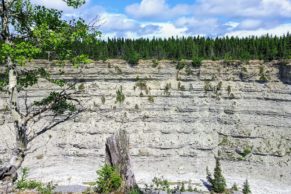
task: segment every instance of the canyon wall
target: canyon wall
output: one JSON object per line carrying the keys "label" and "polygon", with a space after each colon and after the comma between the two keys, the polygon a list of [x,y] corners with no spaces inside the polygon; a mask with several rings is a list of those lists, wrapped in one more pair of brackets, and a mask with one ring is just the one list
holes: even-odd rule
{"label": "canyon wall", "polygon": [[[96,180],[96,170],[104,163],[105,143],[106,138],[119,129],[124,129],[129,133],[133,168],[139,183],[149,183],[154,176],[159,177],[163,176],[172,181],[186,181],[191,180],[197,187],[205,190],[203,184],[206,174],[205,170],[207,166],[212,170],[214,166],[214,156],[220,155],[224,175],[226,176],[229,188],[234,182],[241,184],[247,177],[255,193],[291,193],[291,63],[253,61],[244,62],[236,61],[203,61],[202,67],[194,68],[189,64],[179,71],[175,68],[177,63],[169,61],[142,61],[136,66],[130,66],[123,60],[109,60],[105,62],[100,61],[85,65],[78,69],[64,66],[65,73],[62,77],[68,80],[78,79],[79,83],[76,88],[82,92],[78,96],[86,110],[74,119],[60,125],[34,141],[31,148],[32,152],[26,159],[24,165],[31,169],[30,177],[62,184],[81,184]],[[13,141],[13,134],[10,116],[7,112],[7,98],[6,94],[1,94],[0,111],[0,134],[2,138],[0,146],[1,159],[3,163],[7,161]],[[56,87],[42,80],[37,86],[29,89],[28,95],[31,102],[44,96]],[[31,67],[38,66],[46,67],[58,77],[60,68],[46,61],[37,60],[30,63]],[[121,90],[125,97],[124,102],[116,102],[117,90]]]}

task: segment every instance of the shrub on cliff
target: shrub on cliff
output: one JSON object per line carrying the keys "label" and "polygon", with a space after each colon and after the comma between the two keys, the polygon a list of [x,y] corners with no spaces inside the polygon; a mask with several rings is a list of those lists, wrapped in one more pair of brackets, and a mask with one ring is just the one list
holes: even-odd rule
{"label": "shrub on cliff", "polygon": [[116,191],[121,187],[122,179],[120,175],[117,170],[113,167],[112,166],[105,164],[101,169],[97,171],[98,178],[96,182],[97,183],[96,192],[104,194],[108,194],[114,191]]}

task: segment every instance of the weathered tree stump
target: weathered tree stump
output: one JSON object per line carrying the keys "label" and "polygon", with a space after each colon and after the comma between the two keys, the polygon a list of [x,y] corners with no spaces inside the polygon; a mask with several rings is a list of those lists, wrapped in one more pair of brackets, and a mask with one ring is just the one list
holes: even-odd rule
{"label": "weathered tree stump", "polygon": [[121,175],[124,182],[122,190],[126,192],[137,186],[134,174],[132,170],[131,165],[129,151],[129,139],[127,135],[125,130],[120,130],[119,132],[106,139],[106,146],[105,150],[106,152],[106,164],[113,166],[119,170],[120,174]]}

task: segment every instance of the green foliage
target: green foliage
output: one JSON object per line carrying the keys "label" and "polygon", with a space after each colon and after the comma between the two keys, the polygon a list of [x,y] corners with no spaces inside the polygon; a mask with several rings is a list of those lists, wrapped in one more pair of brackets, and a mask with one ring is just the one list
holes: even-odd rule
{"label": "green foliage", "polygon": [[248,155],[252,153],[252,147],[248,146],[246,146],[243,150],[243,152],[239,153],[242,157],[246,157]]}
{"label": "green foliage", "polygon": [[259,73],[259,77],[260,75],[259,81],[263,82],[267,82],[268,80],[265,70],[264,66],[260,66]]}
{"label": "green foliage", "polygon": [[170,95],[171,83],[167,83],[164,89],[164,94],[168,96]]}
{"label": "green foliage", "polygon": [[125,96],[122,91],[122,87],[120,87],[116,92],[116,102],[121,103],[123,103],[125,99]]}
{"label": "green foliage", "polygon": [[141,90],[147,90],[147,83],[145,81],[139,80],[140,81],[136,82],[135,86],[139,88]]}
{"label": "green foliage", "polygon": [[83,54],[81,54],[81,55],[73,57],[71,61],[72,63],[75,67],[79,67],[80,64],[86,64],[91,62],[93,61],[89,59],[87,55]]}
{"label": "green foliage", "polygon": [[49,96],[45,98],[40,101],[36,101],[35,100],[34,105],[39,106],[49,106],[49,110],[50,108],[54,113],[58,114],[62,114],[66,111],[68,111],[72,112],[76,111],[76,108],[73,103],[72,103],[68,100],[66,95],[62,93],[58,92],[51,92]]}
{"label": "green foliage", "polygon": [[159,61],[155,59],[153,60],[152,61],[152,67],[155,68],[159,65]]}
{"label": "green foliage", "polygon": [[222,81],[220,81],[217,86],[216,89],[217,91],[221,90],[222,86]]}
{"label": "green foliage", "polygon": [[212,91],[213,89],[213,87],[209,81],[205,81],[204,84],[204,90],[206,94],[208,91]]}
{"label": "green foliage", "polygon": [[133,65],[137,65],[140,59],[140,55],[135,51],[130,51],[126,53],[125,60],[129,63],[127,64]]}
{"label": "green foliage", "polygon": [[85,90],[85,86],[82,82],[78,87],[79,92],[80,91],[84,91]]}
{"label": "green foliage", "polygon": [[170,191],[170,185],[168,180],[167,180],[162,177],[160,178],[154,177],[152,181],[153,187],[154,190],[158,190],[165,191],[169,193]]}
{"label": "green foliage", "polygon": [[242,190],[243,194],[250,194],[251,193],[250,186],[247,179],[246,180],[243,185],[243,189]]}
{"label": "green foliage", "polygon": [[226,187],[226,182],[224,176],[223,177],[222,172],[219,159],[217,157],[216,160],[216,165],[214,171],[214,176],[213,178],[208,169],[208,168],[206,169],[207,175],[207,179],[208,181],[211,185],[212,190],[217,193],[221,193],[225,191]]}
{"label": "green foliage", "polygon": [[154,103],[154,97],[153,96],[149,96],[148,99],[149,102]]}
{"label": "green foliage", "polygon": [[51,184],[53,183],[47,183],[49,184],[45,185],[42,183],[38,181],[32,180],[27,180],[28,172],[29,174],[29,169],[27,168],[23,168],[22,170],[22,174],[20,178],[16,183],[16,189],[23,190],[31,190],[35,189],[41,194],[53,194],[53,190],[55,189],[55,185]]}
{"label": "green foliage", "polygon": [[192,65],[194,68],[198,68],[202,65],[202,61],[201,58],[197,57],[194,57],[192,60]]}
{"label": "green foliage", "polygon": [[136,185],[136,187],[130,190],[128,194],[143,194],[143,193]]}
{"label": "green foliage", "polygon": [[186,191],[184,182],[182,182],[180,190],[181,192],[185,192]]}
{"label": "green foliage", "polygon": [[234,183],[231,189],[233,191],[238,191],[238,187],[236,183]]}
{"label": "green foliage", "polygon": [[96,191],[100,193],[107,194],[112,193],[110,192],[116,191],[120,188],[122,183],[122,179],[116,168],[106,164],[101,169],[97,171],[98,178],[96,182],[97,184]]}
{"label": "green foliage", "polygon": [[102,95],[101,100],[102,104],[106,104],[105,103],[106,100],[104,95]]}
{"label": "green foliage", "polygon": [[178,90],[185,91],[185,86],[180,83],[182,82],[178,82]]}
{"label": "green foliage", "polygon": [[[128,50],[133,50],[139,54],[144,59],[169,59],[174,60],[185,59],[192,60],[195,68],[200,66],[201,59],[216,59],[214,60],[224,59],[228,60],[237,59],[245,60],[252,59],[266,59],[266,60],[283,58],[287,59],[290,55],[290,46],[289,48],[290,33],[283,36],[277,37],[268,35],[259,37],[249,37],[245,38],[231,37],[217,37],[213,38],[203,37],[171,38],[164,39],[156,38],[151,39],[145,38],[137,39],[133,40],[121,38],[117,39],[116,38],[107,40],[101,41],[98,49],[87,49],[90,54],[93,58],[100,59],[104,53],[110,58],[124,58],[127,54]],[[96,46],[92,45],[92,47],[96,48]]]}
{"label": "green foliage", "polygon": [[190,66],[188,64],[185,69],[185,71],[188,76],[193,74],[193,73]]}
{"label": "green foliage", "polygon": [[3,72],[5,73],[0,73],[0,92],[5,90],[5,89],[9,82],[8,73],[8,71]]}
{"label": "green foliage", "polygon": [[182,60],[178,62],[176,66],[177,71],[178,70],[182,70],[186,65],[187,67],[187,63],[184,61]]}

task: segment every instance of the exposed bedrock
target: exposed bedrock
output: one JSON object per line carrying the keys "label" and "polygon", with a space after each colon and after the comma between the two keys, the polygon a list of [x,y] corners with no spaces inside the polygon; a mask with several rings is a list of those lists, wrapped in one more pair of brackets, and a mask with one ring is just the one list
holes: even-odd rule
{"label": "exposed bedrock", "polygon": [[[291,66],[290,62],[283,65],[276,61],[271,62],[255,61],[244,62],[236,61],[203,61],[201,68],[194,68],[190,66],[178,72],[175,64],[170,61],[160,61],[158,66],[154,67],[151,61],[141,61],[138,66],[131,67],[122,60],[110,60],[106,62],[95,62],[76,69],[65,66],[63,78],[68,80],[79,79],[77,88],[84,91],[79,96],[86,110],[73,120],[60,125],[40,138],[35,140],[31,150],[37,149],[26,158],[24,165],[31,169],[31,178],[37,178],[46,181],[53,181],[63,184],[82,184],[96,179],[96,171],[105,161],[104,149],[106,138],[120,129],[126,130],[130,137],[130,145],[133,169],[138,183],[147,183],[155,176],[162,176],[174,181],[189,181],[202,185],[201,179],[205,179],[205,168],[213,169],[214,163],[214,155],[220,154],[223,171],[228,181],[228,187],[234,182],[241,183],[247,178],[250,180],[251,186],[258,193],[291,193]],[[0,110],[0,135],[2,139],[0,144],[1,162],[7,161],[13,139],[13,134],[11,130],[10,116],[7,112],[6,95],[1,93]],[[31,102],[42,97],[51,91],[54,86],[43,81],[37,87],[29,89],[28,95]],[[59,67],[52,65],[46,61],[35,61],[31,63],[39,64],[50,69],[55,77],[59,77]],[[116,91],[121,88],[125,98],[123,103],[116,102]]]}

